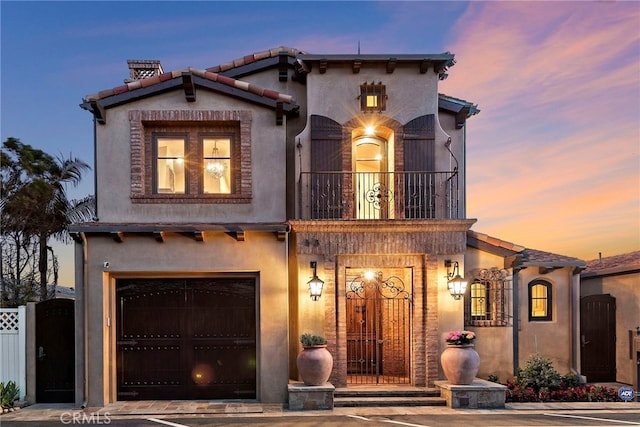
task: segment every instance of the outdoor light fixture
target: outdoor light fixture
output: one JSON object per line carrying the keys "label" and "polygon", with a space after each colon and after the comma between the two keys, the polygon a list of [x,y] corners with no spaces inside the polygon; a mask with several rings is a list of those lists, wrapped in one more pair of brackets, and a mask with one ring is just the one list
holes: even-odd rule
{"label": "outdoor light fixture", "polygon": [[313,271],[313,275],[312,279],[308,283],[310,296],[313,301],[317,301],[321,297],[324,283],[321,279],[318,278],[317,273],[317,262],[313,261],[309,263]]}
{"label": "outdoor light fixture", "polygon": [[[445,267],[447,267],[447,275],[448,281],[447,283],[448,289],[452,297],[456,300],[462,299],[460,298],[464,296],[467,287],[467,283],[459,274],[459,264],[457,261],[445,260]],[[449,271],[452,266],[454,270]]]}

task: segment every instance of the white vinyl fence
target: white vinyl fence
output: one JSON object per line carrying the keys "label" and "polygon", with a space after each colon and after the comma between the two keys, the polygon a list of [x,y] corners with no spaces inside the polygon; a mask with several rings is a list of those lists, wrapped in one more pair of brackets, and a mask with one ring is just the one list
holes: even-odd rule
{"label": "white vinyl fence", "polygon": [[6,383],[13,380],[20,389],[20,399],[24,401],[26,388],[26,306],[21,306],[17,308],[4,308],[0,309],[0,382]]}

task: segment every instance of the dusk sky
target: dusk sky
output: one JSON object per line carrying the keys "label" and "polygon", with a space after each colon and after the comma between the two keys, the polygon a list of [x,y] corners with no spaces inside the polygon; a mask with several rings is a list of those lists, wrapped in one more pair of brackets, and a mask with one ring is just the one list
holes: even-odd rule
{"label": "dusk sky", "polygon": [[[102,2],[16,2],[1,0],[1,138],[15,137],[50,154],[77,157],[93,166],[93,128],[91,114],[79,107],[84,96],[121,85],[128,76],[127,59],[158,59],[166,71],[191,67],[203,69],[275,47],[287,46],[311,53],[357,53],[359,43],[362,54],[454,53],[457,61],[438,91],[477,104],[481,112],[467,121],[467,217],[478,219],[472,230],[520,245],[586,260],[640,250],[640,1],[571,2],[437,1],[387,2],[358,1],[322,2],[214,2],[124,1]],[[56,247],[61,263],[60,285],[73,286],[72,246]],[[68,189],[73,199],[93,193],[93,172],[89,172],[79,187]]]}

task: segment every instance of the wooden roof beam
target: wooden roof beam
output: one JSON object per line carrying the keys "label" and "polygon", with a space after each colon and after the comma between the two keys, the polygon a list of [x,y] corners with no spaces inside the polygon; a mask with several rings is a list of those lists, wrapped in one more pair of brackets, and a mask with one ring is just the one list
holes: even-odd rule
{"label": "wooden roof beam", "polygon": [[420,64],[420,72],[421,74],[425,74],[428,70],[429,66],[429,62],[427,60],[423,60]]}
{"label": "wooden roof beam", "polygon": [[362,61],[358,60],[354,60],[352,64],[352,65],[353,74],[357,74],[361,71],[360,70],[362,64]]}
{"label": "wooden roof beam", "polygon": [[245,241],[245,231],[241,230],[237,230],[239,231],[234,231],[226,232],[226,234],[230,236],[236,240],[237,241],[241,241],[239,242]]}
{"label": "wooden roof beam", "polygon": [[397,59],[395,58],[391,58],[387,61],[386,72],[389,74],[393,73],[395,70],[397,63]]}
{"label": "wooden roof beam", "polygon": [[328,63],[329,62],[325,59],[319,61],[319,70],[320,74],[322,74],[326,73]]}
{"label": "wooden roof beam", "polygon": [[195,84],[193,80],[193,75],[189,72],[182,72],[182,79],[183,87],[185,95],[187,102],[196,102],[196,95]]}
{"label": "wooden roof beam", "polygon": [[280,52],[279,55],[279,62],[278,66],[279,74],[279,81],[282,82],[287,82],[288,80],[288,68],[289,64],[288,60],[288,56],[287,52]]}

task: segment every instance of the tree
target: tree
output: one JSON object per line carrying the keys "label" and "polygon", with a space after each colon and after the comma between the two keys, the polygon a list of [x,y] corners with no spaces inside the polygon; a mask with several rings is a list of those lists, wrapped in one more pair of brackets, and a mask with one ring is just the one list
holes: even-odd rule
{"label": "tree", "polygon": [[[76,158],[54,157],[15,138],[8,138],[3,144],[0,160],[0,168],[2,196],[0,200],[2,234],[3,238],[11,235],[19,252],[27,242],[33,242],[37,249],[37,263],[39,294],[41,301],[48,298],[47,288],[49,263],[49,251],[53,250],[47,245],[51,237],[64,242],[69,240],[68,227],[70,223],[94,217],[94,198],[90,196],[80,201],[69,200],[66,191],[67,183],[76,186],[80,182],[83,172],[90,169],[89,165]],[[21,269],[25,267],[20,261],[21,254],[17,252],[16,256],[14,280],[20,285],[23,277]],[[54,285],[57,284],[57,269],[54,269]],[[2,270],[3,286],[5,276]]]}

